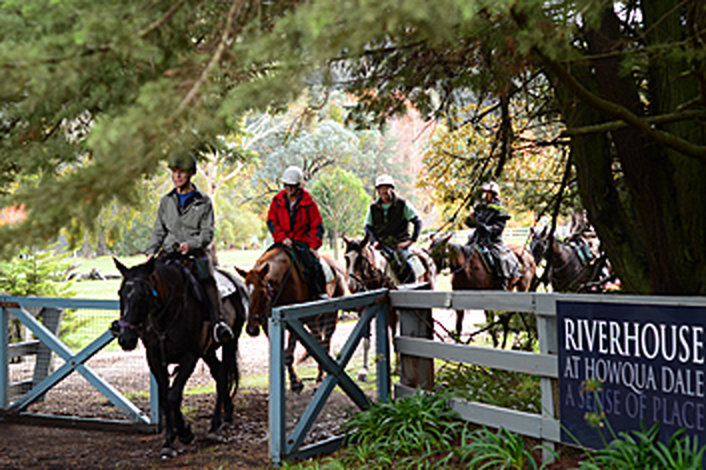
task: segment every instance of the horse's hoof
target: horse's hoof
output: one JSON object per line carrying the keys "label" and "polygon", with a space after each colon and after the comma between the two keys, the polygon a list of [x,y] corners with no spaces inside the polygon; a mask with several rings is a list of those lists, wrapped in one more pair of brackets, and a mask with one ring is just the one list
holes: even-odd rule
{"label": "horse's hoof", "polygon": [[366,371],[362,371],[362,369],[358,374],[358,380],[362,382],[366,382],[368,377],[368,373]]}
{"label": "horse's hoof", "polygon": [[296,394],[300,394],[302,391],[304,387],[302,381],[300,381],[291,384],[291,391]]}
{"label": "horse's hoof", "polygon": [[218,442],[224,442],[225,438],[221,435],[219,434],[220,430],[220,429],[216,431],[210,431],[205,435],[206,439],[211,441]]}
{"label": "horse's hoof", "polygon": [[192,431],[190,426],[186,426],[184,433],[178,436],[179,440],[184,444],[188,444],[192,443],[194,439],[194,435]]}
{"label": "horse's hoof", "polygon": [[160,454],[161,459],[165,460],[168,459],[173,458],[177,456],[177,452],[175,448],[165,446],[161,449]]}

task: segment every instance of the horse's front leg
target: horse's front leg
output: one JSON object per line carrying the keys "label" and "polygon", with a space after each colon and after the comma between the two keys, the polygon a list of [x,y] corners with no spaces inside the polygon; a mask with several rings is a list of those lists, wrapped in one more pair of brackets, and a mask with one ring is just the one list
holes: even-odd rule
{"label": "horse's front leg", "polygon": [[461,309],[456,310],[456,325],[454,333],[453,332],[455,342],[460,343],[462,339],[462,328],[465,314],[465,310]]}
{"label": "horse's front leg", "polygon": [[164,459],[175,457],[177,452],[173,444],[176,435],[174,427],[174,416],[169,407],[168,399],[169,385],[169,379],[167,367],[157,361],[153,361],[148,357],[149,368],[157,383],[159,409],[164,417],[165,435],[165,441],[159,455]]}
{"label": "horse's front leg", "polygon": [[[223,362],[218,360],[214,352],[204,357],[204,360],[208,365],[210,372],[216,383],[216,401],[211,422],[211,426],[207,434],[208,438],[214,440],[221,440],[219,434],[223,423],[221,415],[221,409],[223,408],[229,422],[232,422],[233,405],[229,395],[228,386],[228,379],[226,369]],[[223,357],[226,359],[225,345],[224,347]]]}
{"label": "horse's front leg", "polygon": [[173,415],[174,423],[177,436],[182,443],[188,444],[193,441],[194,436],[190,426],[185,423],[184,417],[181,411],[181,405],[183,397],[183,390],[196,365],[198,358],[192,354],[187,354],[177,368],[177,374],[169,390],[167,398],[168,407]]}
{"label": "horse's front leg", "polygon": [[370,325],[369,323],[364,327],[363,338],[363,363],[362,367],[358,373],[358,380],[362,381],[366,381],[369,375],[369,369],[368,364],[369,360],[370,340],[371,333],[370,332]]}
{"label": "horse's front leg", "polygon": [[285,362],[289,377],[291,391],[298,394],[303,390],[303,382],[298,377],[294,369],[294,352],[296,344],[296,336],[290,332],[288,334],[287,346],[285,352]]}
{"label": "horse's front leg", "polygon": [[[327,355],[330,355],[331,340],[335,330],[338,312],[334,312],[334,315],[327,315],[322,319],[323,325],[323,330],[317,338],[318,341],[325,351]],[[317,381],[316,380],[317,386],[323,381],[324,375],[324,368],[319,363]]]}

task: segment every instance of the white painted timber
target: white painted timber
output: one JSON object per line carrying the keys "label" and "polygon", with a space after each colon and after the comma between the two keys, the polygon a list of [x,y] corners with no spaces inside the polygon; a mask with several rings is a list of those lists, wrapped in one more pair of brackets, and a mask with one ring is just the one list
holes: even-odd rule
{"label": "white painted timber", "polygon": [[477,365],[511,371],[526,373],[543,377],[558,378],[558,364],[556,355],[541,354],[528,352],[506,350],[456,344],[444,343],[426,339],[398,336],[394,338],[396,352],[419,357],[432,358]]}

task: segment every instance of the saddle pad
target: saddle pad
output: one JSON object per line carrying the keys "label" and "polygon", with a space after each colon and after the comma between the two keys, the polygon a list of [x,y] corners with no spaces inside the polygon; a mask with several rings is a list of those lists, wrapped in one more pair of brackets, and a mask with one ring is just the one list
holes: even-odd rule
{"label": "saddle pad", "polygon": [[328,283],[327,284],[334,281],[335,277],[332,269],[328,263],[322,260],[320,263],[324,275],[325,283]]}
{"label": "saddle pad", "polygon": [[228,296],[237,291],[237,286],[225,275],[218,270],[214,270],[214,276],[219,293],[222,299]]}
{"label": "saddle pad", "polygon": [[416,279],[418,279],[424,276],[426,270],[423,264],[418,255],[414,254],[408,258],[408,262],[412,268]]}

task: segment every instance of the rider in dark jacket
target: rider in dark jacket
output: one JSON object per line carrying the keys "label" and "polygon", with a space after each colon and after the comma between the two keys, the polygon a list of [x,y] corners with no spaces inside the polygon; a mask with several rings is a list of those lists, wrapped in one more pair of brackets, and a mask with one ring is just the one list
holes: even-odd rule
{"label": "rider in dark jacket", "polygon": [[214,235],[214,212],[210,198],[196,187],[190,180],[196,172],[196,159],[190,151],[173,158],[169,165],[172,172],[171,177],[175,187],[161,199],[147,251],[148,260],[161,251],[167,253],[176,252],[194,257],[196,275],[206,293],[205,306],[213,327],[214,338],[217,342],[226,343],[234,338],[233,332],[227,324],[221,320],[222,306],[214,277],[212,256],[209,247]]}
{"label": "rider in dark jacket", "polygon": [[487,248],[496,262],[496,267],[494,275],[497,286],[506,289],[510,280],[521,275],[521,268],[516,257],[503,243],[502,236],[506,223],[511,217],[499,198],[499,185],[493,181],[483,185],[483,201],[479,203],[473,208],[466,221],[467,225],[475,228],[473,234],[469,237],[468,244],[476,243]]}
{"label": "rider in dark jacket", "polygon": [[[365,234],[373,246],[381,250],[391,263],[400,282],[406,282],[413,281],[413,271],[408,261],[411,254],[409,248],[418,238],[423,223],[410,204],[403,199],[396,196],[394,192],[394,180],[390,175],[382,174],[376,180],[376,189],[379,197],[369,208],[365,223]],[[409,229],[410,222],[413,226],[413,232],[410,236]]]}

